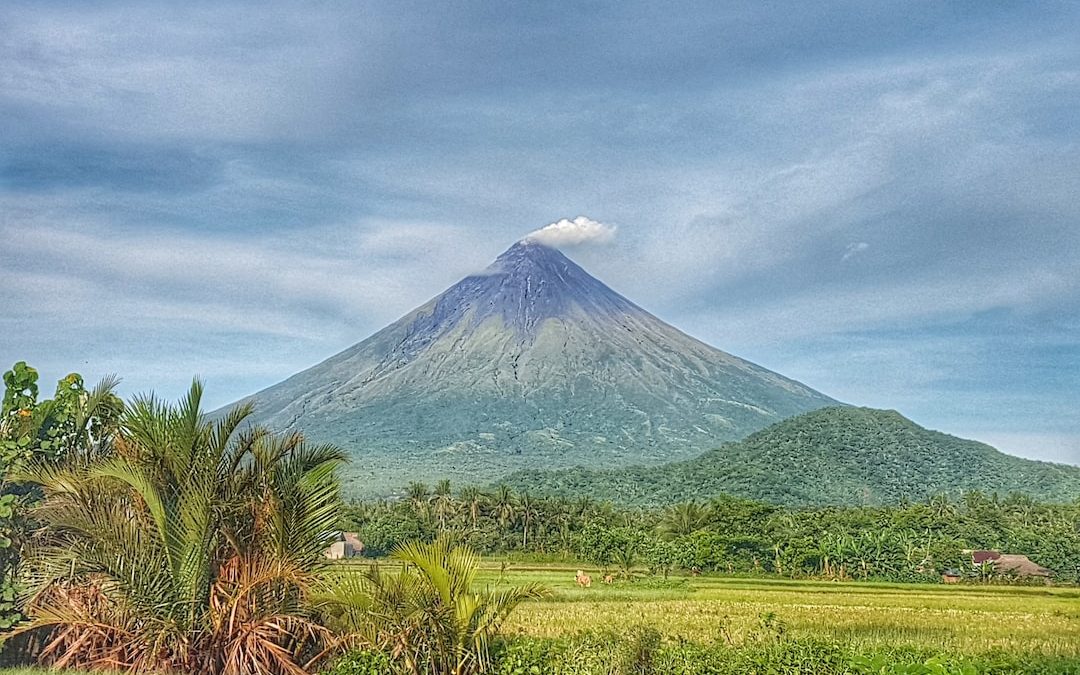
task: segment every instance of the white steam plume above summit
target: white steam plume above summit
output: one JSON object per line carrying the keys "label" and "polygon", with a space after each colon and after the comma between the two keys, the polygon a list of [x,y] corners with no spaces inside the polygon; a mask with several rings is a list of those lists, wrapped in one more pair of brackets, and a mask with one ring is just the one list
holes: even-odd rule
{"label": "white steam plume above summit", "polygon": [[532,241],[553,247],[589,244],[607,244],[613,240],[617,229],[615,226],[604,224],[584,216],[578,216],[572,220],[562,219],[545,226],[527,235],[523,240]]}

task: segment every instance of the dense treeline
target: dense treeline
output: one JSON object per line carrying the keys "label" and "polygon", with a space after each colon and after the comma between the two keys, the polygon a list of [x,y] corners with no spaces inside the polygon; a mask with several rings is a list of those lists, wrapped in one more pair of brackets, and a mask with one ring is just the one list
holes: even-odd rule
{"label": "dense treeline", "polygon": [[1042,503],[1021,495],[999,496],[970,491],[957,500],[944,495],[897,506],[788,508],[727,496],[704,502],[686,502],[662,509],[622,509],[586,498],[537,497],[502,486],[488,493],[468,486],[455,494],[446,480],[433,488],[414,482],[403,499],[351,504],[346,510],[344,527],[359,532],[369,555],[381,555],[402,540],[432,540],[441,535],[465,543],[484,554],[517,554],[587,562],[611,572],[631,575],[646,569],[662,574],[675,569],[840,578],[937,581],[946,568],[977,575],[963,550],[984,548],[1024,554],[1053,571],[1057,580],[1074,582],[1080,579],[1080,501],[1064,504]]}
{"label": "dense treeline", "polygon": [[903,499],[923,501],[943,492],[957,498],[969,491],[1027,494],[1045,501],[1070,501],[1080,496],[1080,467],[1029,460],[1004,454],[988,445],[923,428],[894,411],[844,406],[825,408],[783,420],[738,442],[728,443],[691,460],[648,467],[629,467],[604,470],[575,469],[522,471],[503,481],[515,489],[527,489],[535,494],[557,495],[571,498],[582,495],[626,505],[661,506],[725,494],[790,506],[894,504]]}

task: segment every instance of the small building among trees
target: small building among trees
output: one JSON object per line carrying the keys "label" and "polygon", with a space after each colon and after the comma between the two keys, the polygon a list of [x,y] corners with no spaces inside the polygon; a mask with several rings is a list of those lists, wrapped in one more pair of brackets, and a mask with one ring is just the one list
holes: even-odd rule
{"label": "small building among trees", "polygon": [[962,574],[959,570],[953,569],[946,569],[942,575],[942,582],[948,584],[956,584],[961,582]]}
{"label": "small building among trees", "polygon": [[362,556],[364,549],[364,545],[356,533],[348,532],[339,532],[336,539],[328,546],[324,553],[327,558],[336,560]]}
{"label": "small building among trees", "polygon": [[972,565],[977,569],[990,566],[994,574],[1030,578],[1039,578],[1050,579],[1052,571],[1035,563],[1025,555],[1017,554],[1006,554],[993,550],[975,550],[970,552],[972,559]]}

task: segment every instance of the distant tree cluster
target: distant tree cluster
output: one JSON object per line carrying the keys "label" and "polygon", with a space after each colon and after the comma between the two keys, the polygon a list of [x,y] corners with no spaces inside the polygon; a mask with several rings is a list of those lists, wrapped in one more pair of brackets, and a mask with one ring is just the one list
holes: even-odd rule
{"label": "distant tree cluster", "polygon": [[1016,492],[1049,502],[1070,501],[1080,496],[1080,467],[1034,461],[1005,454],[987,445],[921,427],[894,411],[841,406],[820,409],[783,420],[738,442],[728,443],[690,460],[654,466],[636,466],[601,470],[577,469],[521,471],[503,481],[515,489],[574,498],[583,495],[620,504],[654,507],[689,501],[710,499],[720,493],[791,507],[808,506],[897,504],[900,500],[923,501],[945,492],[955,499],[970,491],[1005,494]]}
{"label": "distant tree cluster", "polygon": [[974,491],[955,499],[942,494],[923,501],[890,506],[789,508],[728,496],[677,504],[666,508],[622,508],[585,498],[537,497],[502,486],[487,493],[471,486],[454,493],[448,480],[433,487],[413,482],[402,499],[353,503],[345,508],[344,527],[359,532],[369,555],[382,555],[403,540],[449,537],[485,554],[572,560],[590,563],[616,574],[633,575],[636,570],[665,574],[673,570],[771,574],[787,576],[914,581],[939,580],[942,572],[951,568],[975,575],[967,549],[991,549],[1024,554],[1053,571],[1058,581],[1080,581],[1080,501],[1061,504],[1043,503],[1022,495],[997,496]]}

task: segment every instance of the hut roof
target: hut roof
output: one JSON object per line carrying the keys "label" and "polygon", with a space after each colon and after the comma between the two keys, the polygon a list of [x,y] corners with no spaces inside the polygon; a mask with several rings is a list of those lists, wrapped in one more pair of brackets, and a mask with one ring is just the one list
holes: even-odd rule
{"label": "hut roof", "polygon": [[998,557],[994,562],[995,571],[1002,573],[1011,573],[1021,576],[1041,576],[1043,577],[1051,575],[1051,570],[1045,568],[1030,560],[1026,555],[1012,554],[1005,554]]}

